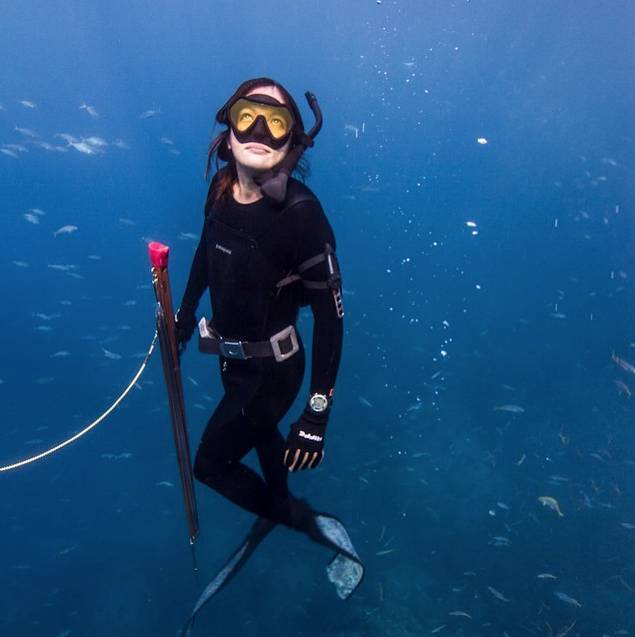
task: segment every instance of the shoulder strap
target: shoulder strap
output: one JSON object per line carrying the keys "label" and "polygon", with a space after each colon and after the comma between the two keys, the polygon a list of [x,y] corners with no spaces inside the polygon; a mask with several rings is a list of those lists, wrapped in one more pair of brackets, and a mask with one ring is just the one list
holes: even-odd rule
{"label": "shoulder strap", "polygon": [[292,207],[298,204],[303,202],[316,201],[316,198],[312,194],[308,192],[297,192],[290,193],[285,201],[284,205],[281,212],[285,212]]}

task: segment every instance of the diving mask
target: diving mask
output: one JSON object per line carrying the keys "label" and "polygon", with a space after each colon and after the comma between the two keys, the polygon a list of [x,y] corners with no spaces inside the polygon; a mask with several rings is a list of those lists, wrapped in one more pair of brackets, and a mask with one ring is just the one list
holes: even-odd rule
{"label": "diving mask", "polygon": [[283,104],[268,95],[253,94],[246,97],[240,97],[229,107],[229,122],[236,137],[240,143],[259,142],[277,150],[283,147],[289,139],[295,126],[295,120],[289,109]]}

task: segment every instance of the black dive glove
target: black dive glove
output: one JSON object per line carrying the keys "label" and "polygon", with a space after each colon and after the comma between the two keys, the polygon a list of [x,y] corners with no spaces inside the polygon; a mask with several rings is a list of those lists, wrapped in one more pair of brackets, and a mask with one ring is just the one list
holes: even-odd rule
{"label": "black dive glove", "polygon": [[324,455],[324,437],[328,416],[328,411],[319,414],[306,407],[299,420],[294,423],[287,438],[284,459],[285,466],[291,471],[296,471],[309,468],[316,468],[320,463]]}
{"label": "black dive glove", "polygon": [[175,335],[179,352],[180,354],[185,350],[187,342],[190,340],[197,325],[196,318],[194,314],[180,308],[175,315]]}

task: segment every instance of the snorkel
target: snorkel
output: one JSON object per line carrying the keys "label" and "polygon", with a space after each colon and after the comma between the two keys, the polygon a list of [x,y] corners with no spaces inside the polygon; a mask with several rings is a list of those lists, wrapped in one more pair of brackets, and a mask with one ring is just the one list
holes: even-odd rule
{"label": "snorkel", "polygon": [[277,203],[282,203],[286,197],[288,180],[305,150],[314,145],[314,139],[321,129],[323,120],[316,96],[307,90],[305,97],[315,117],[315,124],[307,134],[301,129],[294,132],[298,142],[275,168],[261,175],[254,177],[254,181],[258,184],[262,193]]}

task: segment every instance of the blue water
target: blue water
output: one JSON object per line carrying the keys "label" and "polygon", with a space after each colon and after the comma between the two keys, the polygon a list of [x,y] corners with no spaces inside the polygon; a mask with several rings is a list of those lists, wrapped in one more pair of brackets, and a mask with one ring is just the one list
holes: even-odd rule
{"label": "blue water", "polygon": [[[216,110],[244,78],[271,75],[294,93],[308,124],[312,119],[301,94],[310,89],[320,100],[326,123],[308,157],[312,171],[308,184],[319,196],[337,235],[345,292],[345,346],[322,466],[292,477],[292,490],[343,519],[367,569],[364,583],[348,602],[339,601],[323,570],[331,554],[297,534],[277,528],[233,583],[200,614],[195,635],[381,637],[445,635],[624,635],[635,632],[635,429],[630,391],[635,378],[612,362],[611,354],[635,363],[632,292],[635,206],[633,5],[627,2],[465,2],[402,0],[309,3],[215,2],[48,3],[28,1],[0,6],[0,192],[0,297],[2,301],[0,466],[36,453],[77,432],[106,408],[132,378],[152,340],[154,306],[145,243],[152,238],[171,245],[172,288],[180,298],[200,229],[206,185],[202,175]],[[42,461],[0,476],[0,635],[18,636],[176,635],[203,587],[246,533],[252,518],[197,484],[202,531],[197,550],[201,568],[198,582],[192,568],[160,364],[155,354],[138,386],[108,420],[77,443]],[[183,363],[190,433],[194,447],[221,392],[215,362],[189,348]],[[541,496],[555,497],[564,516],[539,503]],[[311,315],[303,311],[300,329],[310,343]],[[281,426],[298,417],[305,392]],[[517,404],[523,413],[493,408]]]}

